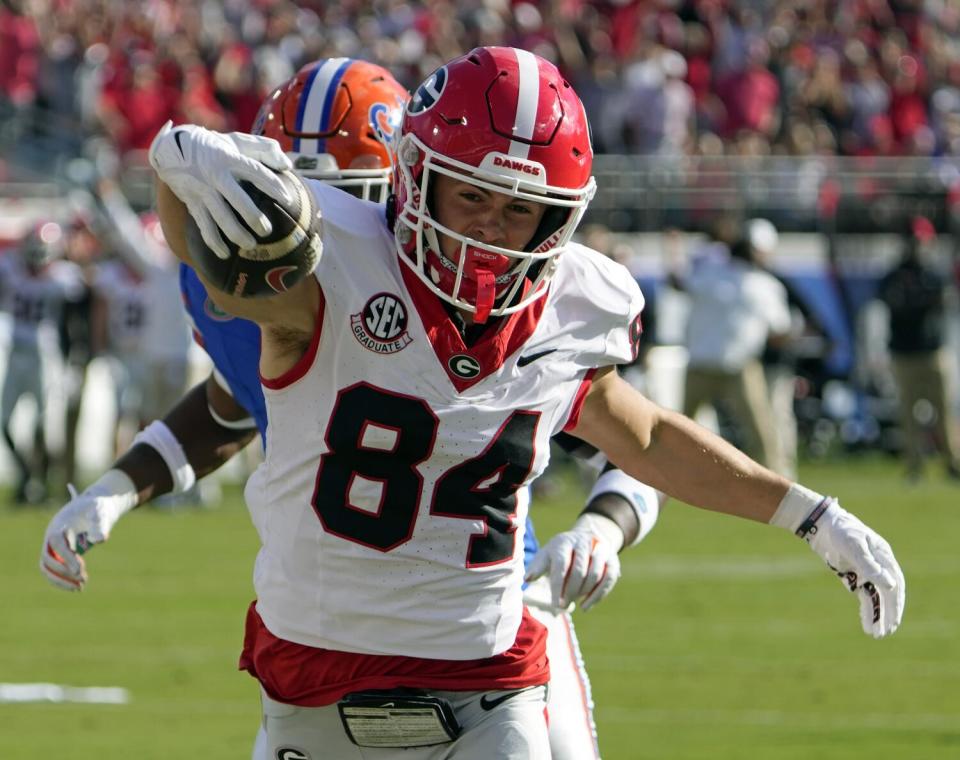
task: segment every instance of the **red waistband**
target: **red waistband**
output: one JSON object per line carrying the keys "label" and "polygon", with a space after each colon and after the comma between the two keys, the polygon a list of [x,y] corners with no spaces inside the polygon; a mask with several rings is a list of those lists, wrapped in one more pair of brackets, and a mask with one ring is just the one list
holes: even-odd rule
{"label": "red waistband", "polygon": [[238,666],[257,678],[268,695],[276,701],[303,706],[321,706],[335,703],[346,694],[357,691],[390,689],[402,687],[458,691],[509,690],[544,684],[550,679],[546,650],[546,629],[525,610],[514,645],[501,654],[488,658],[457,661],[386,655],[371,655],[314,648],[277,638],[266,628],[253,602],[248,609],[244,645]]}

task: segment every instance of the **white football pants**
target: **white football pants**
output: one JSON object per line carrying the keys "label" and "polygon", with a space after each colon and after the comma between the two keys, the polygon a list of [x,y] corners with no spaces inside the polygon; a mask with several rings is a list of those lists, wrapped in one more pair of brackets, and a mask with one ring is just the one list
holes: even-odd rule
{"label": "white football pants", "polygon": [[274,701],[262,692],[263,730],[258,736],[254,759],[265,757],[274,760],[547,760],[551,759],[545,712],[547,688],[542,686],[522,691],[489,709],[481,706],[481,698],[488,695],[506,695],[514,692],[466,692],[432,691],[428,693],[449,700],[463,729],[461,735],[452,743],[420,748],[392,749],[357,747],[347,737],[336,705],[317,707],[300,707]]}
{"label": "white football pants", "polygon": [[548,708],[549,737],[553,760],[600,760],[596,728],[593,716],[593,702],[590,684],[569,612],[559,611],[551,605],[549,582],[545,576],[528,585],[524,598],[530,613],[548,630],[547,649],[551,678],[549,687]]}
{"label": "white football pants", "polygon": [[[531,613],[548,631],[547,649],[551,675],[547,707],[549,730],[549,740],[552,760],[599,760],[600,756],[597,741],[597,733],[592,711],[594,706],[589,679],[583,661],[570,613],[558,610],[551,605],[549,583],[546,578],[540,578],[529,585],[525,593],[525,600]],[[275,760],[268,747],[265,732],[261,726],[252,753],[252,760]]]}

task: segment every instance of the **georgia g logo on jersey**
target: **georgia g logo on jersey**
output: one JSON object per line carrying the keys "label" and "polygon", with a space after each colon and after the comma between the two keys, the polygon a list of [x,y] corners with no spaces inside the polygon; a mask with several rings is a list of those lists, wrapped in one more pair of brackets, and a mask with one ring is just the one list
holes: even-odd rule
{"label": "georgia g logo on jersey", "polygon": [[480,373],[482,368],[478,360],[470,355],[464,354],[458,354],[451,357],[448,361],[448,367],[453,374],[463,379],[471,379],[477,377]]}
{"label": "georgia g logo on jersey", "polygon": [[408,114],[418,114],[427,111],[440,99],[447,80],[447,72],[445,67],[441,67],[422,83],[414,94],[407,107]]}
{"label": "georgia g logo on jersey", "polygon": [[351,331],[360,344],[369,350],[379,354],[399,352],[413,340],[407,332],[407,311],[402,301],[391,293],[379,293],[367,301],[364,307],[359,313],[351,315]]}

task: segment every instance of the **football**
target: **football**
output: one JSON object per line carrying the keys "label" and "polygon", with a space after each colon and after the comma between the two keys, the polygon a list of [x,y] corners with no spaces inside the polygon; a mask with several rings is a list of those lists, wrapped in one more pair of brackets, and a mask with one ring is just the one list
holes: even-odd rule
{"label": "football", "polygon": [[194,264],[205,279],[216,288],[232,296],[245,297],[269,296],[286,291],[313,271],[319,259],[322,247],[319,231],[319,217],[313,196],[300,177],[288,170],[278,174],[295,199],[292,207],[287,207],[247,181],[241,181],[240,185],[272,223],[272,232],[266,236],[259,236],[240,219],[241,223],[254,237],[258,244],[252,249],[242,249],[223,235],[224,241],[232,254],[227,260],[220,259],[206,244],[195,221],[188,213],[185,234],[187,247]]}

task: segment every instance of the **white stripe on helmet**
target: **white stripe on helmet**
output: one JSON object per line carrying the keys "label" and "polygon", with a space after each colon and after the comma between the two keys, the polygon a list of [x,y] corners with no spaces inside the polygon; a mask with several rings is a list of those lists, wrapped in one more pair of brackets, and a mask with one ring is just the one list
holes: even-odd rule
{"label": "white stripe on helmet", "polygon": [[[324,107],[330,85],[337,71],[347,59],[342,57],[328,59],[323,63],[311,82],[310,90],[306,95],[307,99],[300,130],[306,132],[315,132],[324,131],[322,123]],[[300,138],[299,153],[313,155],[319,152],[319,140],[314,138]]]}
{"label": "white stripe on helmet", "polygon": [[[528,140],[532,139],[539,105],[539,70],[536,56],[528,51],[515,49],[518,65],[519,83],[517,108],[513,133],[518,138]],[[529,157],[530,144],[512,139],[508,151],[510,156],[525,159]]]}

